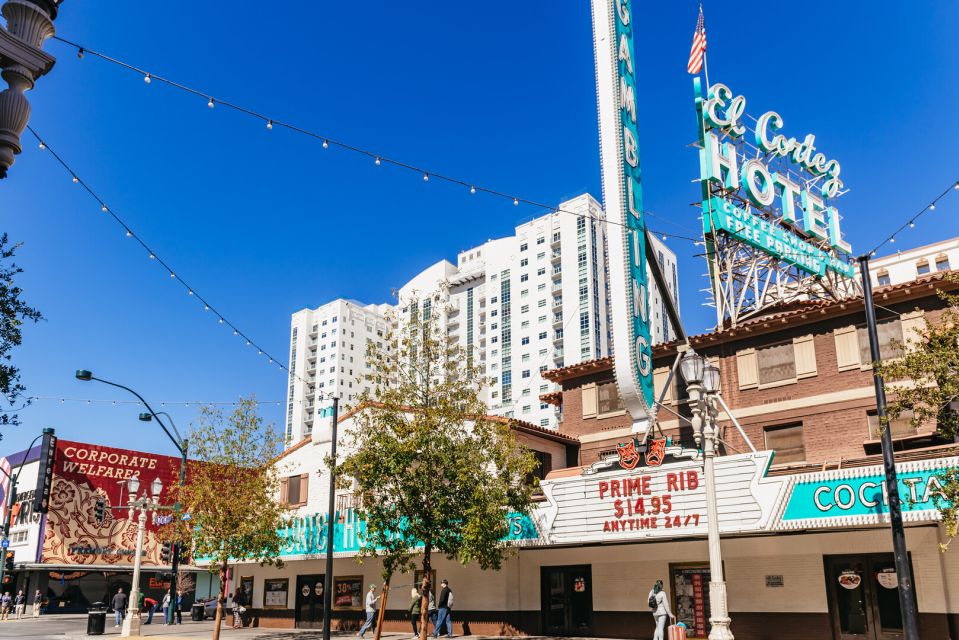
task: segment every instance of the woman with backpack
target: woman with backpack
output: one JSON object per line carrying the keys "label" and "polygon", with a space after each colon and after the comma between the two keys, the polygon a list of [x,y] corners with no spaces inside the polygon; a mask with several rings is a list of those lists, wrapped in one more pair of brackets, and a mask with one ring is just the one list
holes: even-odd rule
{"label": "woman with backpack", "polygon": [[657,580],[649,593],[648,600],[648,604],[654,618],[655,630],[653,640],[665,640],[665,630],[667,617],[672,620],[676,620],[669,607],[668,598],[663,588],[663,584],[662,580]]}

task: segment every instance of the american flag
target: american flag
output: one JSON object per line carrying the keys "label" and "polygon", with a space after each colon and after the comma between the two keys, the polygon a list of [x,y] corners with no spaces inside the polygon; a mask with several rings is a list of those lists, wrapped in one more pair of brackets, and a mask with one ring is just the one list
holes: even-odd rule
{"label": "american flag", "polygon": [[690,74],[698,75],[704,63],[704,55],[706,48],[706,34],[702,6],[700,4],[699,15],[692,43],[687,69]]}

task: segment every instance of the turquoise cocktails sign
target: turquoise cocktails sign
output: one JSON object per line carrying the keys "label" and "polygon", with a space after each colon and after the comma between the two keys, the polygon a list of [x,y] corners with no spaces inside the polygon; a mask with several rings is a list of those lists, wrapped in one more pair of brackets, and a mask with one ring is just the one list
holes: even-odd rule
{"label": "turquoise cocktails sign", "polygon": [[[849,517],[878,516],[888,513],[888,505],[883,474],[880,468],[872,467],[869,474],[850,477],[816,478],[824,474],[813,474],[813,478],[796,481],[791,490],[782,517],[783,525],[802,521],[806,524],[829,524],[825,520]],[[943,500],[941,475],[948,470],[945,466],[911,470],[897,464],[898,483],[904,517],[908,518],[910,513],[917,515],[937,510],[936,499]],[[941,501],[942,506],[949,504]]]}
{"label": "turquoise cocktails sign", "polygon": [[[281,551],[281,557],[296,556],[306,556],[326,553],[327,523],[326,514],[312,514],[294,518],[279,532],[284,541]],[[357,554],[363,546],[367,524],[352,511],[348,511],[334,523],[334,553]],[[535,525],[529,516],[518,514],[511,514],[507,517],[509,529],[504,541],[536,540],[539,536]]]}

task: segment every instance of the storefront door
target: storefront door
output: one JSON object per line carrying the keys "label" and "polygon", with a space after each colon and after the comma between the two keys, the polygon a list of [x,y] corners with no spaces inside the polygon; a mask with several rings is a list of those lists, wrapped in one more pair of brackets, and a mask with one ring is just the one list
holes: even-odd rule
{"label": "storefront door", "polygon": [[324,575],[297,575],[296,592],[295,623],[296,628],[322,628],[323,623],[324,601],[323,597],[324,591]]}
{"label": "storefront door", "polygon": [[576,565],[578,566],[541,567],[542,608],[544,633],[548,635],[567,636],[589,636],[592,631],[592,604],[591,571],[590,565]]}
{"label": "storefront door", "polygon": [[897,577],[892,553],[848,556],[825,556],[826,578],[834,640],[896,640],[904,638]]}

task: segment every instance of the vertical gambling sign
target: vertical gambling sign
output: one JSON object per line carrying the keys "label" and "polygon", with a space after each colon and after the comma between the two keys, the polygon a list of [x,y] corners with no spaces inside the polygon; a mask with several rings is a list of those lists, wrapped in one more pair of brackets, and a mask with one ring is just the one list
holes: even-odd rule
{"label": "vertical gambling sign", "polygon": [[619,392],[625,407],[636,422],[647,417],[654,402],[647,284],[645,225],[637,122],[635,64],[633,41],[634,26],[629,0],[592,0],[602,174],[603,200],[608,225],[607,236],[609,298],[610,302],[615,376]]}

